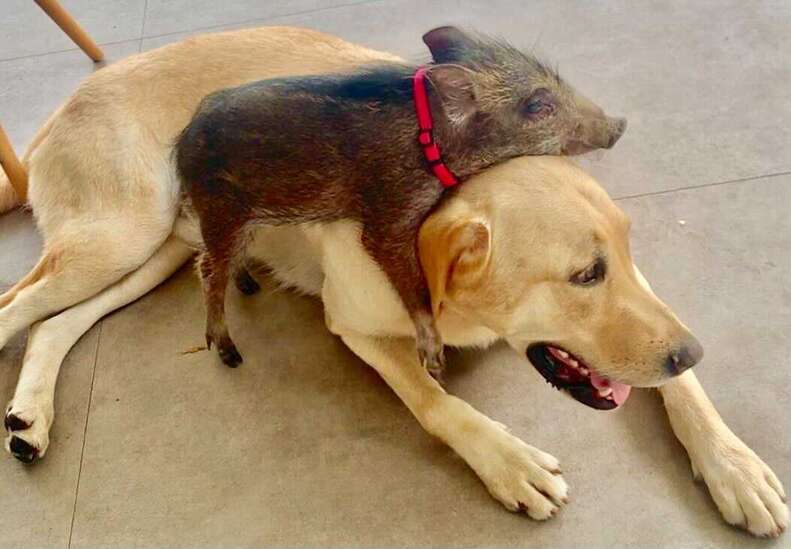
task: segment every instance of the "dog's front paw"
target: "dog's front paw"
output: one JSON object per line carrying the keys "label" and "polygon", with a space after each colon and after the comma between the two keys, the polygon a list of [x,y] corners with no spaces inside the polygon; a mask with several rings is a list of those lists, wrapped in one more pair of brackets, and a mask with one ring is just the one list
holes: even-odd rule
{"label": "dog's front paw", "polygon": [[789,515],[784,489],[775,474],[754,452],[732,433],[728,432],[722,435],[715,444],[707,444],[704,450],[689,453],[694,476],[705,481],[711,495],[724,518],[728,523],[747,530],[754,535],[761,537],[778,537],[788,525]]}
{"label": "dog's front paw", "polygon": [[5,440],[5,449],[20,461],[30,463],[44,456],[49,443],[49,429],[51,422],[51,415],[44,412],[35,407],[29,407],[12,404],[7,409],[4,419],[4,425],[8,434]]}
{"label": "dog's front paw", "polygon": [[545,520],[555,515],[561,506],[567,502],[568,492],[567,484],[561,475],[559,462],[556,458],[523,442],[496,424],[497,433],[487,448],[480,447],[478,453],[479,459],[471,460],[471,464],[493,497],[499,501],[508,509],[515,512],[525,511],[527,515],[536,520]]}

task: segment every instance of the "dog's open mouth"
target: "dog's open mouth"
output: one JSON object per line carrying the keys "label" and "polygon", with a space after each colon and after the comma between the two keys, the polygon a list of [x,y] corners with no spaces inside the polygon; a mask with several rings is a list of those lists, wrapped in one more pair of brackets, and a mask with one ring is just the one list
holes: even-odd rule
{"label": "dog's open mouth", "polygon": [[614,409],[625,402],[631,390],[630,386],[599,375],[587,364],[580,358],[556,346],[542,343],[531,345],[527,350],[527,357],[534,366],[548,382],[558,389],[566,391],[576,400],[593,408],[604,410]]}

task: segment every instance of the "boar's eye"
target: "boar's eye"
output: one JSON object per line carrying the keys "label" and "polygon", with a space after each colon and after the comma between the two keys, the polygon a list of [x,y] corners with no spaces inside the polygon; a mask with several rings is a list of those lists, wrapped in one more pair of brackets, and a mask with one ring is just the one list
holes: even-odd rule
{"label": "boar's eye", "polygon": [[538,113],[544,107],[544,103],[539,100],[535,100],[529,103],[525,108],[526,113],[534,114]]}
{"label": "boar's eye", "polygon": [[522,103],[521,110],[523,115],[532,120],[540,119],[554,112],[555,108],[551,95],[546,89],[541,88],[537,90],[526,100]]}

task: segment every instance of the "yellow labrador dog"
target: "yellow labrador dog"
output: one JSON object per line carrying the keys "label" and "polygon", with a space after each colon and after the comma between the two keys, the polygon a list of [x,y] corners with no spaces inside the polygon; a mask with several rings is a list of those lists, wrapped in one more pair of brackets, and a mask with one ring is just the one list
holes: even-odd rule
{"label": "yellow labrador dog", "polygon": [[[589,407],[614,409],[628,397],[632,386],[660,388],[675,433],[688,451],[694,474],[704,479],[726,521],[759,536],[779,536],[789,521],[783,488],[769,467],[726,427],[689,368],[702,357],[701,347],[675,315],[657,298],[633,264],[628,245],[629,221],[592,179],[568,160],[546,157],[511,160],[468,181],[425,222],[419,236],[419,253],[432,294],[433,308],[443,339],[453,346],[484,346],[503,338],[553,384]],[[57,371],[70,346],[99,318],[149,292],[192,257],[199,233],[182,200],[170,160],[170,145],[204,94],[249,80],[281,75],[326,72],[391,57],[310,30],[267,28],[200,37],[127,59],[90,77],[40,131],[24,159],[30,172],[29,201],[46,243],[41,260],[26,277],[0,297],[0,348],[17,331],[33,325],[17,388],[5,414],[6,449],[25,462],[42,457],[47,449]],[[323,298],[327,327],[383,376],[425,429],[452,447],[475,471],[493,496],[511,510],[523,510],[534,519],[548,519],[566,502],[567,488],[554,457],[514,437],[501,425],[445,391],[415,360],[412,324],[393,288],[359,243],[359,227],[350,221],[331,224],[260,229],[252,248],[282,282]],[[6,180],[0,180],[6,208],[17,202]]]}

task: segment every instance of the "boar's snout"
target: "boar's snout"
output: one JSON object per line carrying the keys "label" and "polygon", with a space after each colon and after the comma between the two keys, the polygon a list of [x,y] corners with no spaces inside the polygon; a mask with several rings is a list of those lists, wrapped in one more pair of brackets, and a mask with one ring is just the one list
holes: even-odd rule
{"label": "boar's snout", "polygon": [[611,149],[626,130],[627,122],[625,118],[608,117],[602,114],[597,115],[585,117],[579,125],[563,149],[564,154],[573,155],[582,154],[597,149]]}
{"label": "boar's snout", "polygon": [[601,116],[590,119],[583,123],[582,137],[581,141],[590,150],[602,148],[609,149],[613,147],[625,131],[627,123],[625,118],[610,117],[602,114]]}

